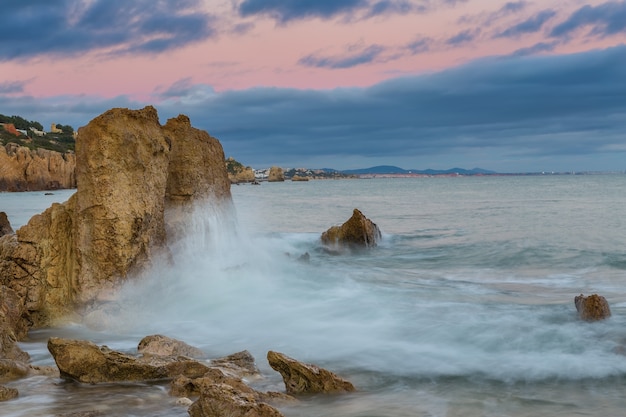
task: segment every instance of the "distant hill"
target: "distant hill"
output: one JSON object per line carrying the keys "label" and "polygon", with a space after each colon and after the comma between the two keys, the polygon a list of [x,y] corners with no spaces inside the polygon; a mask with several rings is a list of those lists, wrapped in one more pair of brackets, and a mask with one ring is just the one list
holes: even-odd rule
{"label": "distant hill", "polygon": [[461,168],[453,168],[445,170],[438,170],[430,169],[422,170],[414,169],[408,170],[395,166],[381,165],[383,166],[376,166],[368,168],[349,170],[340,171],[341,173],[351,175],[362,175],[385,174],[410,174],[437,175],[447,175],[451,174],[470,175],[490,174],[494,174],[497,172],[478,168],[474,168],[469,170]]}

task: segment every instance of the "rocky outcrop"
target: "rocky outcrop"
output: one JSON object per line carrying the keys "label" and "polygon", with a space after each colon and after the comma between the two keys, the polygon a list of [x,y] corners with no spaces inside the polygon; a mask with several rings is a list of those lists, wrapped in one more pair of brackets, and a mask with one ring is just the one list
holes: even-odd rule
{"label": "rocky outcrop", "polygon": [[191,378],[198,378],[202,376],[209,370],[208,366],[200,362],[181,356],[156,356],[152,355],[136,357],[112,350],[105,346],[98,346],[90,342],[86,341],[57,338],[50,338],[48,342],[48,348],[56,363],[62,377],[85,383],[96,383],[142,381],[171,379],[181,375]]}
{"label": "rocky outcrop", "polygon": [[376,246],[381,237],[381,233],[377,225],[363,215],[358,209],[354,209],[352,217],[340,226],[334,226],[330,228],[321,235],[321,240],[323,244],[333,247],[371,247]]}
{"label": "rocky outcrop", "polygon": [[9,221],[7,216],[5,212],[0,212],[0,237],[4,236],[5,235],[14,233],[14,232]]}
{"label": "rocky outcrop", "polygon": [[202,358],[206,356],[202,350],[189,345],[185,342],[161,335],[151,335],[143,338],[138,345],[138,353],[146,355],[169,356],[184,356],[192,358]]}
{"label": "rocky outcrop", "polygon": [[575,305],[579,316],[582,320],[589,321],[593,321],[602,320],[611,316],[611,312],[607,301],[604,297],[597,294],[593,294],[589,296],[585,296],[581,294],[575,297]]}
{"label": "rocky outcrop", "polygon": [[30,191],[75,188],[76,184],[75,168],[77,159],[73,153],[61,153],[40,148],[33,150],[11,142],[4,146],[0,146],[0,191]]}
{"label": "rocky outcrop", "polygon": [[236,161],[233,157],[230,157],[225,160],[226,169],[227,169],[229,179],[232,184],[236,184],[248,182],[256,182],[255,172],[250,166],[244,166],[240,162]]}
{"label": "rocky outcrop", "polygon": [[282,182],[285,180],[284,175],[282,168],[276,166],[272,166],[269,171],[268,176],[268,182]]}
{"label": "rocky outcrop", "polygon": [[161,127],[156,110],[150,106],[140,110],[112,109],[94,119],[86,126],[79,129],[76,144],[76,179],[77,191],[65,204],[55,204],[43,213],[34,217],[14,235],[0,236],[0,283],[15,290],[26,305],[27,319],[35,326],[47,325],[85,305],[108,298],[121,284],[141,270],[164,252],[167,235],[166,219],[180,207],[190,207],[193,201],[214,199],[215,203],[230,203],[230,185],[225,171],[223,151],[218,141],[191,126],[187,117],[180,116]]}
{"label": "rocky outcrop", "polygon": [[310,364],[305,364],[278,352],[269,351],[267,355],[268,362],[273,369],[280,373],[284,381],[287,394],[322,393],[343,393],[356,391],[353,384],[329,371]]}
{"label": "rocky outcrop", "polygon": [[309,177],[305,176],[295,175],[292,177],[292,181],[300,182],[304,182],[309,181]]}

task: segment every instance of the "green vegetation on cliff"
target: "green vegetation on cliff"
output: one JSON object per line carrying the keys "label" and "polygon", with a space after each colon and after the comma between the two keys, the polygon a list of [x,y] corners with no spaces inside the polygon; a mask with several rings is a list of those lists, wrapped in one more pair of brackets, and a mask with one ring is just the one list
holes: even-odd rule
{"label": "green vegetation on cliff", "polygon": [[[56,124],[56,132],[44,132],[42,124],[36,121],[29,121],[19,116],[8,116],[0,114],[0,145],[4,146],[9,143],[13,143],[33,149],[41,148],[56,151],[62,153],[75,150],[75,143],[74,130],[71,126]],[[12,125],[16,130],[11,129],[4,125]]]}

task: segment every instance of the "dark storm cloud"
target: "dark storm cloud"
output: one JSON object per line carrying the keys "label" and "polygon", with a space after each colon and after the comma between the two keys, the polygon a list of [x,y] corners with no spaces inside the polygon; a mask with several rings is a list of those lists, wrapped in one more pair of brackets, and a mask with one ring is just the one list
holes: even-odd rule
{"label": "dark storm cloud", "polygon": [[553,37],[566,37],[573,32],[583,28],[589,29],[589,35],[604,37],[621,33],[626,35],[626,2],[621,2],[609,2],[596,6],[585,5],[571,14],[566,20],[553,28],[550,34]]}
{"label": "dark storm cloud", "polygon": [[544,24],[555,16],[556,12],[552,10],[544,10],[526,20],[511,27],[495,35],[495,37],[515,38],[525,34],[537,32],[543,28]]}
{"label": "dark storm cloud", "polygon": [[481,60],[450,70],[428,75],[390,80],[366,89],[339,89],[323,91],[264,88],[208,94],[205,99],[191,103],[180,101],[164,103],[161,107],[172,116],[178,111],[184,112],[204,128],[221,140],[227,152],[249,162],[296,159],[305,155],[391,158],[409,155],[436,155],[473,149],[497,149],[518,155],[593,154],[623,148],[626,131],[626,46],[606,50],[563,56],[527,57],[505,57]]}
{"label": "dark storm cloud", "polygon": [[208,38],[214,35],[214,30],[210,27],[214,20],[211,16],[197,10],[199,0],[184,0],[175,2],[162,0],[96,0],[92,1],[58,0],[40,1],[7,0],[2,3],[3,18],[0,27],[0,61],[18,58],[28,58],[43,54],[60,55],[75,55],[95,49],[109,49],[117,53],[157,53]]}
{"label": "dark storm cloud", "polygon": [[356,48],[349,48],[350,50],[343,54],[332,56],[326,56],[318,54],[311,54],[302,58],[297,62],[301,65],[312,67],[322,67],[336,69],[351,68],[363,64],[375,62],[387,48],[380,45],[369,45],[371,46]]}
{"label": "dark storm cloud", "polygon": [[243,17],[258,15],[267,15],[282,24],[292,21],[311,18],[330,19],[337,17],[343,17],[349,20],[355,18],[368,18],[376,16],[395,14],[404,14],[427,11],[428,7],[421,2],[402,0],[338,0],[243,0],[238,6],[238,13]]}

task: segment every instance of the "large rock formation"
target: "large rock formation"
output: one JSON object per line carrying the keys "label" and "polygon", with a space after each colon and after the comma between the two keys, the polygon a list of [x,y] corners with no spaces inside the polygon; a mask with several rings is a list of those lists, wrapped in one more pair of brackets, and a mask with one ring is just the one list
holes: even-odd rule
{"label": "large rock formation", "polygon": [[278,352],[269,351],[267,355],[268,362],[273,369],[280,373],[284,381],[287,394],[322,393],[343,393],[356,391],[354,385],[346,380],[327,370],[311,364],[305,364]]}
{"label": "large rock formation", "polygon": [[0,191],[31,191],[57,189],[76,188],[75,168],[76,164],[76,157],[72,152],[63,153],[39,148],[34,150],[10,142],[4,146],[0,146]]}
{"label": "large rock formation", "polygon": [[65,204],[55,204],[43,213],[34,217],[14,235],[0,236],[0,283],[14,289],[25,303],[28,312],[27,317],[34,326],[48,325],[82,305],[106,297],[123,282],[147,265],[162,252],[166,239],[166,211],[175,212],[178,206],[191,206],[193,201],[206,200],[215,197],[214,202],[230,203],[230,186],[224,164],[224,154],[219,142],[191,126],[187,117],[180,116],[162,127],[153,106],[141,110],[112,109],[99,116],[78,131],[76,146],[76,175],[77,191]]}
{"label": "large rock formation", "polygon": [[588,296],[581,294],[575,297],[575,306],[581,319],[587,321],[595,321],[607,318],[611,316],[611,312],[607,300],[602,296],[595,294]]}
{"label": "large rock formation", "polygon": [[358,209],[354,209],[352,217],[340,226],[334,226],[330,228],[321,235],[321,239],[323,244],[333,247],[372,247],[377,245],[377,241],[381,239],[381,233],[377,225],[363,215]]}
{"label": "large rock formation", "polygon": [[276,166],[272,166],[269,171],[268,176],[268,182],[282,182],[285,180],[284,175],[282,168]]}

